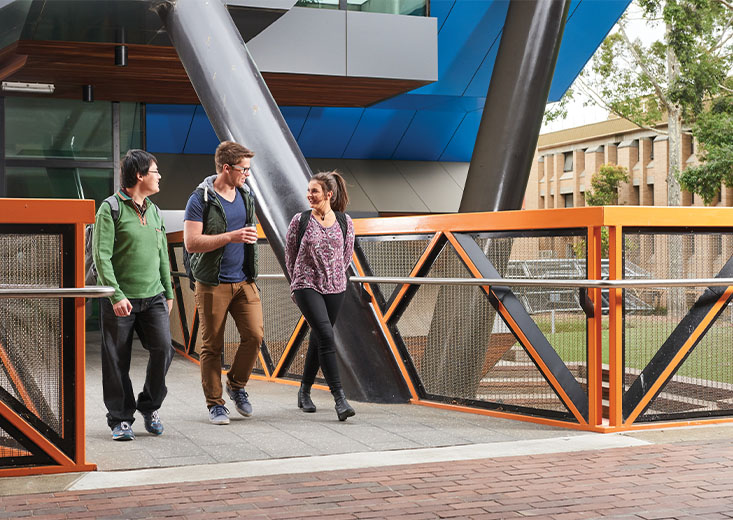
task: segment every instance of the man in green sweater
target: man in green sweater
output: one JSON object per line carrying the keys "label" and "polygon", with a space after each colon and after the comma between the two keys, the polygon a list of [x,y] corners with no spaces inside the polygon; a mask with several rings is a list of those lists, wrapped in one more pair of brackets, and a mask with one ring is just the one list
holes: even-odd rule
{"label": "man in green sweater", "polygon": [[[169,316],[173,299],[165,228],[157,207],[147,197],[159,191],[160,174],[155,157],[147,152],[135,149],[127,152],[121,163],[121,190],[101,204],[97,213],[93,237],[93,255],[98,274],[98,284],[114,287],[115,293],[110,299],[100,299],[100,312],[102,335],[102,363],[103,397],[107,411],[107,420],[114,440],[133,440],[135,437],[131,427],[136,409],[141,412],[146,430],[153,435],[163,434],[163,427],[158,412],[167,392],[165,377],[173,357],[169,323]],[[136,331],[143,346],[149,353],[145,384],[136,401],[129,375],[132,347],[133,331]]]}

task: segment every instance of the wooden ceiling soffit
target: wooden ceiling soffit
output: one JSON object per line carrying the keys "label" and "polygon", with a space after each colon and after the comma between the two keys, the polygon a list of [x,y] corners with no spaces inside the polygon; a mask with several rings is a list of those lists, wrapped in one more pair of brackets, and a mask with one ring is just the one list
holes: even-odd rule
{"label": "wooden ceiling soffit", "polygon": [[1,50],[0,51],[0,81],[4,80],[17,72],[26,64],[28,56],[17,53],[17,41]]}
{"label": "wooden ceiling soffit", "polygon": [[[20,40],[11,55],[27,55],[23,65],[9,73],[5,79],[15,81],[53,83],[56,91],[50,97],[80,99],[82,85],[94,85],[94,99],[99,100],[180,104],[196,104],[200,102],[173,47],[128,44],[128,66],[120,67],[114,65],[114,43]],[[352,77],[263,72],[262,75],[277,103],[282,106],[319,106],[364,107],[417,88],[430,82],[397,79]],[[8,49],[0,50],[0,60]]]}

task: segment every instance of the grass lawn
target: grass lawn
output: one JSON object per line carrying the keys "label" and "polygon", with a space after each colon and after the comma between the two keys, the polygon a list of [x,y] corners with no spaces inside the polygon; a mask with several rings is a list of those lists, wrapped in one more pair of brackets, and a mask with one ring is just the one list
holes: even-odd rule
{"label": "grass lawn", "polygon": [[[720,319],[707,333],[678,370],[677,375],[728,383],[733,383],[733,325]],[[658,316],[631,316],[626,320],[625,341],[625,363],[627,367],[642,370],[669,336],[678,322]],[[555,325],[555,334],[551,334],[551,323],[549,318],[542,316],[535,317],[535,322],[565,362],[583,362],[587,361],[585,322],[581,316],[556,316]],[[608,319],[604,316],[602,334],[602,362],[607,365],[609,356],[608,339]]]}

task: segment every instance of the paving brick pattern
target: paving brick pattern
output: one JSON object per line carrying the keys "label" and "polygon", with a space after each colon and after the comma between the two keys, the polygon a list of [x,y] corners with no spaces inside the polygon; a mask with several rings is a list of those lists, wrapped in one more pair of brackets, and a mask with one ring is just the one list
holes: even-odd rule
{"label": "paving brick pattern", "polygon": [[363,519],[404,518],[408,519],[461,518],[486,519],[532,518],[560,520],[603,518],[644,520],[733,519],[733,440],[712,440],[560,454],[550,454],[455,462],[394,466],[356,470],[262,477],[89,491],[22,495],[0,497],[0,518],[65,519],[97,518],[112,519],[164,518],[189,519],[247,518],[252,519]]}

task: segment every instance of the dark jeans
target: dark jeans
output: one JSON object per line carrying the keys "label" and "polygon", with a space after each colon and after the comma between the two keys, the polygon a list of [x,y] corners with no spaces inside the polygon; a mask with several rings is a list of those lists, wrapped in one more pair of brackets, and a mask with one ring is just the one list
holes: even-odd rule
{"label": "dark jeans", "polygon": [[329,386],[332,391],[342,389],[336,358],[333,327],[344,298],[344,292],[335,294],[321,294],[312,289],[300,289],[294,291],[294,299],[311,329],[310,340],[306,356],[302,380],[304,385],[313,385],[320,366]]}
{"label": "dark jeans", "polygon": [[[135,409],[145,413],[159,409],[167,393],[165,377],[173,357],[173,349],[170,334],[169,316],[166,299],[162,293],[151,298],[131,299],[132,311],[129,316],[119,317],[114,314],[112,305],[107,298],[100,299],[100,314],[102,338],[102,368],[103,400],[108,411],[107,422],[111,429],[123,420],[131,424],[134,420]],[[146,375],[144,386],[136,401],[129,375],[132,349],[133,331],[136,331],[143,346],[149,353]]]}

